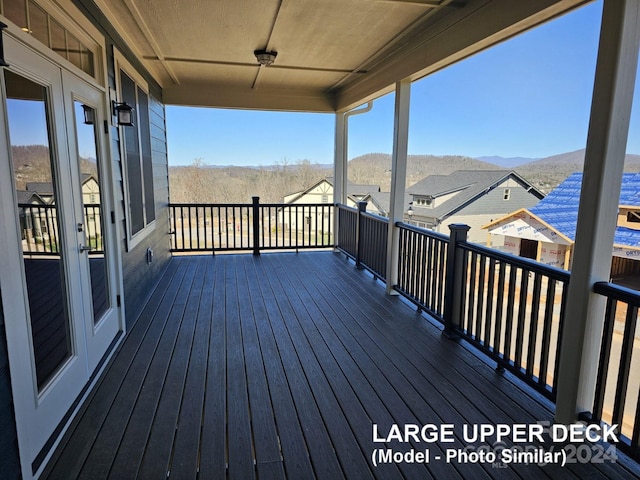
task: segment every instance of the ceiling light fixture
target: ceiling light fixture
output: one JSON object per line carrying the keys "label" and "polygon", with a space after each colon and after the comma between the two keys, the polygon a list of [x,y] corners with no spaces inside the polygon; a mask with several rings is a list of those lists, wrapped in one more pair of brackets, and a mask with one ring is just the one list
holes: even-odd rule
{"label": "ceiling light fixture", "polygon": [[266,66],[273,64],[278,53],[275,51],[268,51],[263,49],[261,50],[255,50],[254,53],[259,64]]}

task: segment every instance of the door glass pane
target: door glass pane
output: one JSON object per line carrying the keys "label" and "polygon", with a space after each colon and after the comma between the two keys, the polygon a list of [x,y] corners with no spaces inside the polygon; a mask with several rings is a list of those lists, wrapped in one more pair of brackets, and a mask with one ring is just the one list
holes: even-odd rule
{"label": "door glass pane", "polygon": [[59,228],[61,217],[56,194],[59,190],[55,180],[55,168],[49,138],[47,89],[42,86],[4,69],[7,100],[7,112],[16,194],[18,205],[17,217],[21,228],[22,244],[36,373],[38,388],[42,388],[72,353],[64,267],[61,229]]}
{"label": "door glass pane", "polygon": [[84,216],[84,229],[86,245],[90,247],[89,258],[92,296],[93,317],[96,324],[109,308],[107,275],[105,259],[105,249],[102,232],[104,232],[104,217],[100,176],[99,159],[97,153],[96,142],[97,136],[95,120],[95,109],[78,101],[74,101],[75,126],[78,152],[76,156],[81,176],[82,201]]}

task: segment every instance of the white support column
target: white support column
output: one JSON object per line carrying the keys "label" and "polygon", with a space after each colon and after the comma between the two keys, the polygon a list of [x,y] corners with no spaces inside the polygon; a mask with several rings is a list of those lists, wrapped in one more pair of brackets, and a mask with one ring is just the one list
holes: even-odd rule
{"label": "white support column", "polygon": [[591,110],[571,277],[568,293],[558,371],[558,387],[555,421],[567,424],[575,421],[578,412],[592,410],[598,359],[606,299],[593,293],[594,282],[609,280],[612,250],[629,125],[640,42],[640,0],[605,0]]}
{"label": "white support column", "polygon": [[411,84],[410,80],[404,80],[396,84],[395,95],[394,130],[391,175],[391,187],[387,254],[386,277],[386,293],[391,295],[396,293],[392,286],[397,285],[398,277],[399,231],[395,223],[403,220],[408,148],[408,133]]}
{"label": "white support column", "polygon": [[[346,203],[347,159],[347,141],[346,116],[344,112],[337,112],[335,118],[334,164],[334,184],[333,188],[334,194],[333,199],[333,203]],[[338,246],[338,233],[339,227],[338,208],[334,207],[333,229],[334,235],[334,246]]]}

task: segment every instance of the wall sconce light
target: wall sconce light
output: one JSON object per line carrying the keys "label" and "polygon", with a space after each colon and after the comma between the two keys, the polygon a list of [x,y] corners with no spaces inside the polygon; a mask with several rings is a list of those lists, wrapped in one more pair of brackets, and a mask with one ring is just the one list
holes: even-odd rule
{"label": "wall sconce light", "polygon": [[277,51],[268,51],[263,49],[261,50],[255,50],[254,53],[259,64],[261,65],[268,66],[272,64],[277,56]]}
{"label": "wall sconce light", "polygon": [[407,214],[410,220],[412,217],[413,213],[414,213],[412,205],[411,207],[410,205],[407,211]]}
{"label": "wall sconce light", "polygon": [[133,119],[134,108],[124,102],[119,103],[114,101],[112,105],[113,111],[117,118],[118,126],[134,126]]}
{"label": "wall sconce light", "polygon": [[89,106],[83,104],[82,106],[84,115],[84,124],[91,125],[95,124],[95,113],[94,109]]}

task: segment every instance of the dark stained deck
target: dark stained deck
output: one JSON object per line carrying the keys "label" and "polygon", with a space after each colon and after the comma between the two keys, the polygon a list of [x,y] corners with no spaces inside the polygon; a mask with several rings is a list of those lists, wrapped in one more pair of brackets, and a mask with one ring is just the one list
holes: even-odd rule
{"label": "dark stained deck", "polygon": [[507,374],[502,375],[468,347],[441,337],[440,330],[398,297],[386,297],[382,286],[338,253],[312,252],[297,254],[232,255],[175,257],[81,416],[69,432],[47,471],[49,479],[100,479],[227,478],[354,479],[367,478],[504,479],[599,479],[632,478],[639,471],[627,461],[557,466],[514,465],[507,468],[436,461],[446,448],[465,447],[459,434],[454,443],[389,445],[397,451],[430,449],[431,463],[372,466],[371,454],[378,446],[372,442],[372,423],[377,423],[383,432],[393,424],[454,424],[458,434],[463,424],[530,423],[552,419],[551,405]]}

